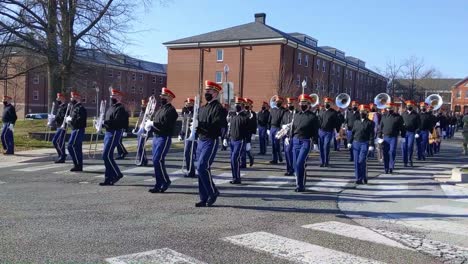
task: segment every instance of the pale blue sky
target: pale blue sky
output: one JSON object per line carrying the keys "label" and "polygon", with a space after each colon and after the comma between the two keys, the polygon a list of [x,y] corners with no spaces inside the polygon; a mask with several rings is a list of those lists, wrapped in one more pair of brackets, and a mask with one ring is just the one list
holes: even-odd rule
{"label": "pale blue sky", "polygon": [[165,5],[153,4],[150,11],[138,13],[139,21],[135,23],[134,30],[148,29],[132,36],[134,44],[126,49],[128,53],[139,58],[161,63],[167,63],[167,49],[161,44],[164,42],[238,25],[254,21],[254,13],[263,12],[267,14],[267,24],[286,32],[301,32],[318,39],[319,46],[333,46],[344,51],[349,55],[357,57],[365,61],[368,68],[374,69],[378,67],[383,69],[388,60],[401,61],[411,56],[423,57],[427,66],[434,66],[446,77],[468,77],[468,0],[416,0],[370,1],[372,0],[338,1],[325,0],[321,1],[291,0],[287,1],[273,0],[240,0],[236,1],[210,0],[169,0]]}

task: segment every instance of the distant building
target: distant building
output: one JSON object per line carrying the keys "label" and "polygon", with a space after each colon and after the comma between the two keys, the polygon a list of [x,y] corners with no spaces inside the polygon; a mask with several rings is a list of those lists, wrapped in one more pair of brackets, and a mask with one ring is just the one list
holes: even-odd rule
{"label": "distant building", "polygon": [[409,79],[399,79],[395,80],[394,89],[394,96],[406,100],[410,99],[419,102],[424,101],[426,97],[432,94],[438,94],[442,97],[443,101],[442,109],[447,110],[452,109],[452,89],[455,84],[461,80],[456,78],[430,78],[426,79],[416,80],[413,82]]}
{"label": "distant building", "polygon": [[[66,96],[68,100],[70,90],[78,91],[82,96],[82,102],[88,110],[88,116],[96,115],[96,107],[102,99],[109,99],[109,86],[119,89],[125,93],[124,103],[130,112],[139,111],[141,99],[146,98],[154,94],[158,95],[167,82],[166,65],[137,59],[122,55],[109,55],[93,50],[79,50],[77,55],[73,78],[73,86],[68,88]],[[6,81],[0,81],[0,95],[6,94],[13,97],[15,106],[18,112],[18,116],[22,117],[29,113],[46,113],[48,104],[47,75],[46,67],[42,67]],[[29,57],[20,53],[13,59],[17,61],[22,60],[26,66],[29,62]],[[15,71],[13,64],[9,64],[1,76]],[[96,88],[100,89],[98,94]]]}
{"label": "distant building", "polygon": [[460,113],[468,114],[468,77],[467,77],[463,79],[454,84],[452,88],[452,111]]}
{"label": "distant building", "polygon": [[[316,93],[320,95],[321,99],[325,96],[334,97],[338,94],[344,92],[350,94],[351,98],[366,103],[371,102],[376,94],[385,91],[387,82],[386,78],[367,68],[363,60],[349,56],[345,56],[345,52],[329,46],[318,47],[318,40],[303,33],[285,33],[266,24],[266,14],[256,14],[253,22],[199,35],[163,43],[168,49],[168,87],[178,94],[184,95],[175,99],[174,103],[177,108],[181,108],[185,97],[202,94],[203,81],[207,79],[222,83],[230,83],[231,91],[225,88],[224,101],[229,97],[232,103],[234,96],[250,97],[254,102],[254,108],[259,109],[262,101],[268,101],[273,95],[278,94],[285,96],[297,96],[302,93],[301,82],[307,81],[306,93]],[[226,77],[225,65],[229,68]]]}

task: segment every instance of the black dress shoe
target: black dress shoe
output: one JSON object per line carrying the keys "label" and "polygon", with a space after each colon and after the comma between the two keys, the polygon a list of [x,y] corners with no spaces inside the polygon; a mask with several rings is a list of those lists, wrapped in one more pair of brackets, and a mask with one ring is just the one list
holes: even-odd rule
{"label": "black dress shoe", "polygon": [[122,174],[118,176],[113,180],[113,182],[114,184],[118,182],[122,177],[123,179],[123,174]]}
{"label": "black dress shoe", "polygon": [[156,187],[153,188],[148,190],[148,192],[153,193],[160,193],[161,189]]}
{"label": "black dress shoe", "polygon": [[78,172],[83,171],[82,166],[75,166],[69,170],[72,172]]}
{"label": "black dress shoe", "polygon": [[283,162],[283,159],[281,158],[278,159],[279,162]]}
{"label": "black dress shoe", "polygon": [[412,160],[410,163],[410,167],[414,167],[413,162]]}
{"label": "black dress shoe", "polygon": [[385,170],[385,174],[389,174],[389,170]]}
{"label": "black dress shoe", "polygon": [[326,163],[325,162],[324,167],[329,167],[329,165],[330,164]]}
{"label": "black dress shoe", "polygon": [[213,197],[208,198],[206,205],[209,207],[210,207],[216,202],[218,195],[219,197],[219,192],[218,192],[216,193],[215,193]]}
{"label": "black dress shoe", "polygon": [[163,185],[160,190],[161,193],[163,193],[168,189],[171,184],[171,182],[167,182],[169,183]]}
{"label": "black dress shoe", "polygon": [[234,179],[236,180],[232,180],[228,183],[233,184],[241,184],[241,180],[239,179]]}
{"label": "black dress shoe", "polygon": [[360,185],[364,184],[363,183],[363,181],[361,180],[359,180],[355,182],[355,184]]}
{"label": "black dress shoe", "polygon": [[364,178],[363,181],[364,184],[368,184],[368,179],[366,178]]}
{"label": "black dress shoe", "polygon": [[202,201],[200,201],[196,203],[195,206],[196,207],[206,207],[207,206],[206,202]]}
{"label": "black dress shoe", "polygon": [[325,165],[324,164],[320,164],[320,167],[324,167]]}
{"label": "black dress shoe", "polygon": [[296,187],[295,192],[305,192],[305,188],[297,188]]}
{"label": "black dress shoe", "polygon": [[251,168],[254,164],[254,160],[253,156],[250,160],[249,165]]}
{"label": "black dress shoe", "polygon": [[269,161],[270,164],[278,164],[278,162],[276,161]]}
{"label": "black dress shoe", "polygon": [[404,167],[409,167],[408,164],[404,164]]}
{"label": "black dress shoe", "polygon": [[60,163],[65,163],[65,160],[63,159],[59,159],[53,162],[57,164]]}
{"label": "black dress shoe", "polygon": [[105,181],[101,183],[98,184],[101,186],[111,186],[114,184],[110,181]]}
{"label": "black dress shoe", "polygon": [[294,174],[295,173],[287,172],[283,175],[286,176],[293,176]]}
{"label": "black dress shoe", "polygon": [[389,169],[389,173],[392,174],[393,173],[393,169]]}

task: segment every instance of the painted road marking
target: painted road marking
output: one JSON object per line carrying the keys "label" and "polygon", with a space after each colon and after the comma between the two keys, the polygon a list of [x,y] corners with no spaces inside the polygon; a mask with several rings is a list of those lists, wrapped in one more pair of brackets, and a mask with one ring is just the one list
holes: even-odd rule
{"label": "painted road marking", "polygon": [[440,186],[444,192],[446,194],[447,198],[454,199],[454,201],[468,203],[468,188],[444,184],[441,184]]}
{"label": "painted road marking", "polygon": [[1,162],[0,164],[0,168],[5,168],[12,167],[23,166],[33,164],[31,163],[27,163],[11,162]]}
{"label": "painted road marking", "polygon": [[269,253],[276,257],[299,263],[348,263],[352,264],[361,263],[382,263],[373,260],[334,250],[320,246],[272,234],[265,232],[256,232],[235,236],[227,237],[222,240],[257,251]]}
{"label": "painted road marking", "polygon": [[[89,172],[99,173],[105,171],[105,166],[103,165],[92,165],[88,166],[84,166],[83,168],[83,171],[84,173]],[[61,171],[53,172],[56,174],[76,174],[76,172],[70,172],[70,170],[63,170],[65,171]]]}
{"label": "painted road marking", "polygon": [[344,223],[332,221],[320,223],[301,226],[305,228],[322,231],[331,233],[351,238],[380,244],[384,245],[406,249],[411,249],[399,243],[362,226],[352,225]]}
{"label": "painted road marking", "polygon": [[198,260],[188,256],[167,248],[160,249],[144,252],[104,259],[111,264],[125,264],[136,263],[155,264],[178,263],[184,263],[191,264],[189,263],[198,264],[203,264],[204,262]]}
{"label": "painted road marking", "polygon": [[29,172],[33,172],[43,170],[52,169],[63,166],[64,165],[56,164],[50,164],[48,165],[39,166],[35,166],[19,169],[14,169],[14,171]]}
{"label": "painted road marking", "polygon": [[432,205],[426,205],[428,206],[419,207],[415,209],[426,211],[429,211],[433,213],[436,213],[456,216],[467,216],[468,218],[468,209],[466,208],[454,207],[450,206]]}

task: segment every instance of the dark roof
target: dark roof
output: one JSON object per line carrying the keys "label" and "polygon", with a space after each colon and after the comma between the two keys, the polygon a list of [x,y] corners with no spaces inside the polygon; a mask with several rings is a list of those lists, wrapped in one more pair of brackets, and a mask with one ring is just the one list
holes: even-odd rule
{"label": "dark roof", "polygon": [[[430,79],[425,79],[417,80],[416,82],[416,86],[421,89],[432,91],[444,91],[442,90],[450,91],[456,83],[463,79],[455,78],[432,78]],[[409,86],[411,82],[411,80],[407,79],[399,79],[395,80],[395,82],[403,86]]]}
{"label": "dark roof", "polygon": [[122,54],[116,55],[107,54],[99,51],[88,49],[77,50],[77,60],[84,63],[88,62],[101,64],[119,67],[123,67],[129,69],[139,70],[158,73],[166,74],[167,69],[167,65],[163,64],[146,61],[130,57]]}
{"label": "dark roof", "polygon": [[288,40],[293,41],[311,49],[318,51],[330,57],[344,61],[353,66],[366,69],[368,71],[380,76],[381,75],[367,68],[358,65],[356,62],[341,58],[337,56],[333,53],[319,47],[314,47],[304,42],[299,36],[308,36],[302,33],[296,32],[288,34],[268,25],[258,22],[253,22],[236,26],[206,33],[163,43],[165,45],[183,44],[192,43],[218,42],[225,41],[246,40],[255,39],[284,38]]}
{"label": "dark roof", "polygon": [[453,85],[455,87],[459,85],[468,80],[468,77],[463,78],[465,79],[461,79]]}

